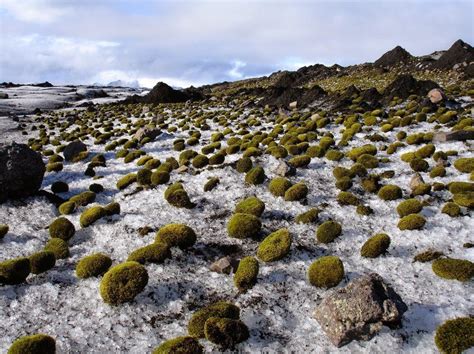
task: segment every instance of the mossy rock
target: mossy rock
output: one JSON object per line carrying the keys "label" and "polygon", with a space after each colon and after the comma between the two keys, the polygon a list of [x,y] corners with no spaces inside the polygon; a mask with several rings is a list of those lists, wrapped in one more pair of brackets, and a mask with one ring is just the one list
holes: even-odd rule
{"label": "mossy rock", "polygon": [[319,258],[311,264],[308,270],[308,278],[311,285],[322,288],[329,288],[337,286],[342,280],[344,276],[344,267],[342,262],[339,257],[333,256],[324,256]]}
{"label": "mossy rock", "polygon": [[308,194],[309,190],[306,184],[299,182],[301,183],[297,183],[292,186],[287,190],[286,191],[284,197],[285,201],[297,201],[306,198],[307,194]]}
{"label": "mossy rock", "polygon": [[52,222],[49,226],[49,233],[51,238],[58,238],[67,241],[73,237],[75,233],[75,228],[71,221],[64,217],[59,217]]}
{"label": "mossy rock", "polygon": [[157,264],[162,263],[167,259],[171,257],[170,245],[160,242],[156,242],[156,243],[139,248],[135,250],[128,256],[127,261],[134,261],[142,264],[151,263]]}
{"label": "mossy rock", "polygon": [[300,155],[302,156],[297,156],[292,158],[288,161],[289,165],[295,168],[305,167],[308,166],[311,161],[311,157],[307,155]]}
{"label": "mossy rock", "polygon": [[10,347],[7,354],[56,354],[56,344],[55,339],[48,335],[42,334],[35,334],[21,337],[15,340]]}
{"label": "mossy rock", "polygon": [[421,211],[423,207],[422,203],[418,200],[414,198],[413,198],[402,201],[396,208],[397,212],[401,218],[408,215],[412,214],[416,214],[420,212]]}
{"label": "mossy rock", "polygon": [[82,228],[88,227],[100,219],[106,216],[107,214],[105,210],[102,206],[93,206],[83,211],[80,217],[80,224]]}
{"label": "mossy rock", "polygon": [[273,179],[272,179],[269,184],[269,189],[272,195],[279,197],[283,197],[284,196],[286,191],[292,186],[292,183],[287,179],[283,177],[277,177]]}
{"label": "mossy rock", "polygon": [[418,214],[410,214],[401,218],[399,222],[398,223],[398,228],[401,230],[416,230],[421,229],[425,226],[426,220],[422,215]]}
{"label": "mossy rock", "polygon": [[240,291],[244,292],[250,289],[256,284],[259,270],[259,265],[257,259],[251,256],[249,256],[241,259],[238,266],[233,278],[234,284]]}
{"label": "mossy rock", "polygon": [[233,348],[237,344],[249,339],[249,331],[247,326],[241,321],[237,319],[222,318],[216,317],[210,317],[205,323],[205,330],[204,330],[206,339],[224,349]]}
{"label": "mossy rock", "polygon": [[97,277],[105,274],[112,264],[112,259],[108,256],[102,253],[96,253],[84,257],[77,263],[76,268],[76,276],[83,279],[91,277]]}
{"label": "mossy rock", "polygon": [[261,260],[265,262],[271,262],[279,260],[283,258],[290,253],[291,246],[292,240],[288,230],[286,229],[281,229],[272,233],[265,238],[260,244],[257,250],[257,257]]}
{"label": "mossy rock", "polygon": [[432,264],[432,269],[434,273],[438,276],[442,278],[461,281],[461,282],[465,282],[470,281],[474,274],[474,263],[468,260],[451,258],[442,258],[435,260]]}
{"label": "mossy rock", "polygon": [[40,274],[45,272],[49,270],[54,267],[56,260],[54,253],[49,251],[41,251],[33,254],[29,256],[31,271],[31,273],[36,274]]}
{"label": "mossy rock", "polygon": [[203,308],[193,313],[193,314],[188,324],[188,332],[192,337],[199,338],[205,338],[205,324],[208,319],[212,317],[223,318],[235,319],[239,319],[240,315],[240,308],[233,304],[226,302],[217,302]]}
{"label": "mossy rock", "polygon": [[344,157],[344,153],[341,152],[337,150],[331,149],[325,153],[325,158],[331,161],[339,161]]}
{"label": "mossy rock", "polygon": [[230,219],[227,225],[227,231],[230,237],[241,239],[254,237],[258,235],[261,229],[261,223],[259,219],[255,216],[251,214],[239,213],[235,213]]}
{"label": "mossy rock", "polygon": [[342,178],[345,177],[352,178],[354,175],[352,171],[344,167],[338,166],[337,166],[332,170],[333,175],[337,180]]}
{"label": "mossy rock", "polygon": [[452,217],[456,217],[460,215],[461,211],[460,207],[455,203],[451,202],[449,202],[445,204],[442,209],[442,213],[446,214]]}
{"label": "mossy rock", "polygon": [[383,200],[394,200],[402,198],[402,192],[401,188],[395,185],[384,185],[378,192],[378,197],[382,199]]}
{"label": "mossy rock", "polygon": [[390,244],[390,237],[386,234],[380,233],[382,234],[377,234],[368,239],[364,244],[361,249],[360,253],[362,257],[369,258],[375,258],[386,252]]}
{"label": "mossy rock", "polygon": [[253,165],[252,161],[250,157],[243,157],[236,162],[236,170],[240,173],[246,173],[250,171],[252,169]]}
{"label": "mossy rock", "polygon": [[165,191],[164,195],[169,204],[175,207],[181,208],[185,208],[192,209],[195,205],[191,201],[186,191],[181,183],[174,183],[168,187]]}
{"label": "mossy rock", "polygon": [[53,238],[49,240],[48,240],[44,248],[44,251],[48,251],[53,253],[56,259],[63,259],[68,258],[70,254],[68,245],[66,241],[62,239],[58,238]]}
{"label": "mossy rock", "polygon": [[465,193],[458,193],[453,195],[453,201],[460,206],[466,207],[472,209],[474,208],[474,192],[467,192]]}
{"label": "mossy rock", "polygon": [[459,354],[473,347],[474,347],[474,317],[459,317],[445,322],[437,328],[435,336],[435,343],[440,352],[450,354]]}
{"label": "mossy rock", "polygon": [[429,249],[429,250],[418,253],[414,258],[414,262],[419,262],[423,263],[430,262],[443,256],[443,253],[438,251]]}
{"label": "mossy rock", "polygon": [[143,186],[147,186],[151,184],[151,178],[152,172],[150,169],[144,168],[137,172],[137,182],[138,184]]}
{"label": "mossy rock", "polygon": [[73,202],[78,206],[85,206],[94,202],[96,198],[96,194],[94,192],[90,191],[86,191],[81,193],[70,198],[69,201]]}
{"label": "mossy rock", "polygon": [[410,161],[410,166],[414,172],[424,172],[428,171],[429,167],[429,165],[427,161],[423,159],[417,158],[415,158]]}
{"label": "mossy rock", "polygon": [[455,161],[453,165],[459,171],[463,173],[470,173],[474,171],[474,158],[460,158]]}
{"label": "mossy rock", "polygon": [[204,349],[197,339],[189,336],[183,336],[165,341],[153,350],[152,354],[170,354],[174,353],[179,354],[200,354],[204,353]]}
{"label": "mossy rock", "polygon": [[19,284],[24,282],[31,271],[31,267],[29,258],[24,257],[7,260],[0,262],[0,284],[4,284],[11,285]]}
{"label": "mossy rock", "polygon": [[61,215],[68,215],[73,213],[76,209],[76,203],[72,201],[66,201],[59,206],[58,210]]}
{"label": "mossy rock", "polygon": [[358,205],[356,209],[356,212],[357,214],[366,216],[370,215],[374,213],[373,209],[370,206],[366,205]]}
{"label": "mossy rock", "polygon": [[168,172],[164,171],[154,171],[151,176],[150,180],[152,185],[155,186],[164,184],[168,183],[170,179],[170,175]]}
{"label": "mossy rock", "polygon": [[369,175],[361,180],[361,185],[364,190],[369,193],[375,193],[379,191],[380,187],[379,180],[380,182],[380,177],[377,175]]}
{"label": "mossy rock", "polygon": [[258,198],[254,196],[246,198],[238,203],[237,204],[235,208],[235,213],[240,213],[251,214],[257,217],[261,216],[265,209],[265,205],[263,201],[262,201]]}
{"label": "mossy rock", "polygon": [[356,206],[361,203],[360,202],[359,198],[357,196],[350,192],[343,191],[339,193],[337,197],[337,200],[340,205],[351,205]]}
{"label": "mossy rock", "polygon": [[206,156],[201,154],[197,154],[193,159],[191,163],[192,163],[193,167],[198,168],[202,168],[208,165],[209,163],[209,158]]}
{"label": "mossy rock", "polygon": [[262,184],[264,181],[266,177],[264,170],[261,166],[257,166],[248,171],[245,177],[245,181],[247,184],[254,185]]}
{"label": "mossy rock", "polygon": [[137,181],[137,175],[134,173],[130,173],[122,177],[117,181],[116,185],[117,189],[122,190],[126,188],[132,184]]}
{"label": "mossy rock", "polygon": [[61,193],[65,193],[69,191],[69,187],[68,184],[62,181],[55,181],[51,186],[51,191],[56,194]]}
{"label": "mossy rock", "polygon": [[362,146],[354,148],[347,153],[347,155],[351,160],[356,161],[360,156],[364,154],[375,155],[377,154],[377,149],[374,145],[368,144],[367,144]]}
{"label": "mossy rock", "polygon": [[190,227],[184,224],[172,223],[164,226],[159,229],[156,235],[155,242],[158,243],[162,243],[167,245],[170,247],[178,247],[184,249],[191,247],[196,243],[197,237],[195,231]]}
{"label": "mossy rock", "polygon": [[105,211],[107,216],[117,215],[120,214],[121,210],[120,204],[117,202],[111,202],[103,207]]}
{"label": "mossy rock", "polygon": [[354,176],[365,177],[368,173],[367,169],[363,165],[359,163],[356,163],[351,166],[350,171],[353,177]]}
{"label": "mossy rock", "polygon": [[435,166],[430,172],[430,178],[442,177],[446,176],[446,170],[444,166]]}
{"label": "mossy rock", "polygon": [[307,211],[296,216],[295,221],[297,223],[301,223],[306,224],[315,222],[318,220],[318,216],[321,211],[319,209],[315,208],[311,208],[311,209]]}
{"label": "mossy rock", "polygon": [[430,157],[433,155],[436,149],[434,145],[432,144],[428,144],[420,148],[415,152],[415,156],[418,158],[422,159]]}
{"label": "mossy rock", "polygon": [[132,301],[138,294],[142,292],[148,283],[148,274],[145,268],[137,262],[125,262],[109,269],[105,274],[100,284],[100,292],[101,296],[106,303],[113,305],[117,305],[123,303]]}
{"label": "mossy rock", "polygon": [[342,228],[340,224],[335,221],[329,220],[330,221],[326,221],[319,226],[316,233],[317,240],[321,243],[329,243],[333,241],[339,236],[340,236],[342,232]]}
{"label": "mossy rock", "polygon": [[220,179],[217,177],[212,177],[206,182],[203,188],[204,192],[208,192],[213,190],[215,188],[220,184]]}
{"label": "mossy rock", "polygon": [[474,192],[474,183],[466,182],[453,182],[449,184],[449,191],[453,194],[463,193],[470,192]]}
{"label": "mossy rock", "polygon": [[5,224],[0,224],[0,241],[9,231],[9,226]]}
{"label": "mossy rock", "polygon": [[364,155],[360,155],[357,159],[357,163],[359,163],[365,167],[370,169],[375,168],[377,168],[379,164],[379,160],[374,156],[369,154],[362,154]]}

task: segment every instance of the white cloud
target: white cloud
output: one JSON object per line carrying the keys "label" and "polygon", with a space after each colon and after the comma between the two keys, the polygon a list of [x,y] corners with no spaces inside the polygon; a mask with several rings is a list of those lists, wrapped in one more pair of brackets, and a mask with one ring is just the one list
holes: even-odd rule
{"label": "white cloud", "polygon": [[59,19],[70,12],[70,9],[62,2],[61,6],[55,6],[54,1],[46,0],[0,0],[0,7],[8,11],[12,15],[21,21],[37,23],[51,23]]}
{"label": "white cloud", "polygon": [[226,73],[233,79],[241,79],[245,76],[244,75],[240,70],[246,66],[246,63],[242,61],[238,60],[236,60],[232,62],[233,68]]}

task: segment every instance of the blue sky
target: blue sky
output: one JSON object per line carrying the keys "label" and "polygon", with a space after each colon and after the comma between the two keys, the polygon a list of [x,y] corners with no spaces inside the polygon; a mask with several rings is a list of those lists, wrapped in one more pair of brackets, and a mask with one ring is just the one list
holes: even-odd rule
{"label": "blue sky", "polygon": [[348,65],[376,60],[380,55],[397,45],[401,45],[415,55],[427,54],[440,49],[446,49],[459,37],[473,45],[474,33],[474,1],[377,0],[369,1],[356,0],[350,1],[223,0],[219,1],[177,0],[0,0],[0,81],[27,82],[51,81],[56,84],[103,83],[119,79],[129,81],[138,80],[143,86],[151,86],[160,80],[179,86],[199,85],[221,81],[228,81],[267,74],[282,69],[293,70],[302,66],[316,63]]}

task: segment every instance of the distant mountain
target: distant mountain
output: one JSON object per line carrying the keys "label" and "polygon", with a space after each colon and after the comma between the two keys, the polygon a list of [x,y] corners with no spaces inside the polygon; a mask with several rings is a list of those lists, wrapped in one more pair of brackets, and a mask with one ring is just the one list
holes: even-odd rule
{"label": "distant mountain", "polygon": [[131,81],[116,80],[116,81],[109,82],[106,86],[111,87],[121,87],[138,88],[140,87],[139,83],[137,80]]}
{"label": "distant mountain", "polygon": [[176,90],[167,84],[162,82],[158,82],[149,93],[144,96],[133,95],[125,99],[124,103],[148,103],[152,104],[165,103],[176,103],[185,102],[189,100],[200,100],[204,98],[204,96],[200,90],[193,87],[181,90]]}
{"label": "distant mountain", "polygon": [[400,46],[396,46],[395,48],[387,52],[374,62],[374,65],[380,67],[390,67],[396,65],[400,63],[406,63],[410,61],[413,57],[410,53]]}
{"label": "distant mountain", "polygon": [[461,40],[457,40],[454,44],[435,61],[432,65],[435,68],[448,70],[453,68],[457,64],[462,64],[466,63],[466,65],[474,61],[474,48],[470,45]]}

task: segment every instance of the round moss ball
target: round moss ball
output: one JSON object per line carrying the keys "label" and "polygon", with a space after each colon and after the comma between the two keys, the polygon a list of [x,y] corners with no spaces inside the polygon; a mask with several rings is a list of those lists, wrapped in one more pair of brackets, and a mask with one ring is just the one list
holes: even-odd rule
{"label": "round moss ball", "polygon": [[284,197],[285,201],[297,201],[306,198],[307,194],[308,194],[309,190],[306,184],[300,182],[290,187],[285,193]]}
{"label": "round moss ball", "polygon": [[45,251],[48,251],[53,253],[56,259],[64,259],[70,256],[69,248],[67,242],[62,239],[57,238],[53,238],[49,240],[48,240],[44,248]]}
{"label": "round moss ball", "polygon": [[255,185],[262,184],[266,178],[264,170],[261,166],[257,166],[248,171],[245,177],[245,182],[248,184]]}
{"label": "round moss ball", "polygon": [[435,343],[440,352],[454,354],[461,353],[473,347],[474,347],[474,317],[460,317],[445,322],[437,328],[435,336]]}
{"label": "round moss ball", "polygon": [[401,218],[398,224],[398,228],[401,230],[414,230],[423,228],[426,222],[426,220],[422,215],[418,214],[410,214]]}
{"label": "round moss ball", "polygon": [[301,223],[306,224],[311,223],[317,221],[320,212],[321,212],[319,209],[315,208],[311,208],[311,209],[307,211],[296,216],[295,221],[297,223]]}
{"label": "round moss ball", "polygon": [[108,256],[102,253],[96,253],[91,255],[83,257],[76,265],[76,276],[83,279],[91,277],[96,277],[102,275],[109,269],[112,264],[112,259]]}
{"label": "round moss ball", "polygon": [[242,239],[245,238],[250,238],[258,235],[260,231],[261,227],[261,223],[259,219],[255,216],[251,214],[239,213],[235,213],[230,219],[227,225],[227,231],[230,237]]}
{"label": "round moss ball", "polygon": [[5,224],[0,224],[0,239],[2,239],[9,231],[9,226]]}
{"label": "round moss ball", "polygon": [[54,267],[56,260],[54,253],[49,251],[41,251],[33,254],[29,257],[31,269],[31,273],[36,274],[41,274]]}
{"label": "round moss ball", "polygon": [[474,171],[474,158],[458,158],[454,163],[454,167],[459,171],[463,173],[470,173]]}
{"label": "round moss ball", "polygon": [[334,256],[325,256],[319,258],[311,264],[308,270],[308,277],[310,284],[317,287],[326,288],[330,288],[338,285],[342,280],[344,276],[344,267],[342,261],[338,257]]}
{"label": "round moss ball", "polygon": [[168,183],[170,179],[170,176],[168,172],[164,171],[154,171],[151,176],[151,178],[150,180],[152,185],[156,186]]}
{"label": "round moss ball", "polygon": [[401,188],[395,185],[385,185],[378,191],[378,195],[380,199],[387,200],[394,200],[402,198],[402,192]]}
{"label": "round moss ball", "polygon": [[295,168],[304,167],[308,166],[311,161],[311,157],[307,155],[300,155],[302,156],[297,156],[292,158],[288,161],[289,165]]}
{"label": "round moss ball", "polygon": [[442,209],[442,213],[446,214],[452,217],[456,217],[460,215],[461,211],[460,207],[456,203],[450,202],[449,202],[445,204]]}
{"label": "round moss ball", "polygon": [[250,157],[243,157],[236,162],[236,167],[235,165],[236,170],[240,173],[246,173],[252,169],[253,165],[252,161]]}
{"label": "round moss ball", "polygon": [[56,354],[56,343],[53,337],[43,334],[35,334],[21,337],[15,340],[9,349],[8,354]]}
{"label": "round moss ball", "polygon": [[273,179],[272,179],[269,184],[269,190],[273,196],[282,197],[284,196],[286,191],[292,186],[292,184],[287,178],[281,177],[277,177]]}
{"label": "round moss ball", "polygon": [[83,211],[83,212],[80,217],[80,224],[83,228],[87,227],[91,225],[100,219],[106,216],[107,214],[105,210],[102,206],[93,206]]}
{"label": "round moss ball", "polygon": [[236,205],[235,210],[236,213],[242,213],[251,214],[257,217],[261,216],[265,209],[265,204],[258,198],[254,196],[253,197],[249,197],[241,201]]}
{"label": "round moss ball", "polygon": [[474,192],[467,192],[463,193],[458,193],[453,195],[453,201],[460,206],[467,207],[465,208],[473,209],[474,207]]}
{"label": "round moss ball", "polygon": [[59,193],[65,193],[69,191],[69,187],[67,183],[62,181],[55,181],[51,186],[51,191],[56,194]]}
{"label": "round moss ball", "polygon": [[375,258],[382,254],[386,252],[390,244],[390,237],[386,234],[376,234],[378,235],[373,236],[366,241],[362,247],[360,253],[362,257],[369,258]]}
{"label": "round moss ball", "polygon": [[49,233],[52,239],[53,238],[59,238],[64,240],[67,241],[72,238],[75,233],[75,228],[71,221],[64,217],[60,217],[56,219],[49,225]]}
{"label": "round moss ball", "polygon": [[209,164],[209,160],[207,156],[200,154],[193,158],[192,163],[193,167],[198,168],[202,168],[208,165]]}
{"label": "round moss ball", "polygon": [[360,202],[358,197],[352,193],[350,192],[342,191],[338,194],[337,199],[338,203],[341,205],[350,205],[357,206]]}
{"label": "round moss ball", "polygon": [[462,259],[446,258],[441,258],[436,260],[432,264],[432,269],[435,274],[442,278],[448,279],[452,279],[460,281],[465,282],[469,281],[474,275],[474,263],[467,260]]}
{"label": "round moss ball", "polygon": [[237,344],[249,339],[249,332],[248,328],[241,320],[225,318],[211,317],[205,323],[205,335],[206,339],[224,349],[233,348]]}
{"label": "round moss ball", "polygon": [[414,198],[410,199],[408,199],[403,201],[397,206],[396,210],[400,217],[403,217],[408,215],[413,214],[419,213],[422,209],[423,207],[422,203],[418,200]]}
{"label": "round moss ball", "polygon": [[165,341],[153,350],[152,354],[168,354],[172,353],[187,354],[200,354],[204,353],[204,349],[197,339],[189,336],[183,336],[179,337]]}
{"label": "round moss ball", "polygon": [[342,232],[342,228],[340,224],[334,221],[330,220],[321,224],[318,228],[316,234],[317,240],[322,243],[329,243],[335,240]]}
{"label": "round moss ball", "polygon": [[145,268],[140,264],[136,262],[124,262],[113,267],[106,272],[100,284],[100,293],[104,301],[109,304],[114,305],[132,301],[138,294],[144,290],[148,282],[148,274]]}
{"label": "round moss ball", "polygon": [[234,283],[238,290],[244,292],[251,288],[256,284],[259,270],[259,265],[257,259],[251,256],[249,256],[241,259],[234,275]]}
{"label": "round moss ball", "polygon": [[19,284],[24,282],[31,271],[31,267],[29,258],[23,257],[7,260],[0,262],[0,284],[4,284],[11,285]]}
{"label": "round moss ball", "polygon": [[217,302],[203,308],[193,313],[192,317],[188,323],[188,332],[192,337],[199,338],[205,338],[205,324],[208,319],[212,317],[235,319],[239,319],[240,315],[240,308],[235,305],[231,303],[220,301],[222,302]]}
{"label": "round moss ball", "polygon": [[112,202],[103,207],[105,212],[107,216],[110,216],[120,214],[121,208],[119,203],[117,202]]}
{"label": "round moss ball", "polygon": [[195,244],[197,238],[196,234],[192,228],[186,225],[182,224],[167,224],[158,230],[155,240],[156,243],[162,243],[167,245],[170,247],[178,247],[184,249],[191,247]]}
{"label": "round moss ball", "polygon": [[71,214],[75,211],[76,207],[76,203],[72,201],[66,201],[60,205],[58,209],[59,213],[63,215],[67,215]]}
{"label": "round moss ball", "polygon": [[171,253],[169,245],[164,243],[159,242],[153,244],[142,247],[135,250],[128,256],[127,261],[134,261],[142,264],[151,263],[163,263],[166,259],[171,257]]}
{"label": "round moss ball", "polygon": [[271,262],[279,260],[285,257],[290,251],[292,240],[288,230],[286,229],[281,229],[272,233],[263,240],[260,244],[257,250],[257,257],[261,260],[265,262]]}

